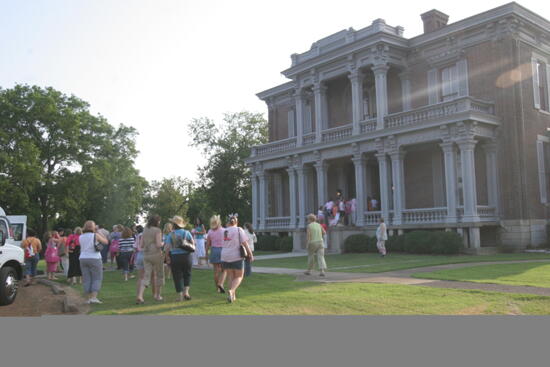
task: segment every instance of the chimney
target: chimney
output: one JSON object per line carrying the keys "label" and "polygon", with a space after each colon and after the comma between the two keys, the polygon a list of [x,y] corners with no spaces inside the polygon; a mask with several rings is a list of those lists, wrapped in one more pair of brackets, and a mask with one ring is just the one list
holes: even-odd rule
{"label": "chimney", "polygon": [[422,19],[424,27],[424,33],[432,32],[447,25],[448,20],[449,16],[435,9],[434,9],[420,15]]}

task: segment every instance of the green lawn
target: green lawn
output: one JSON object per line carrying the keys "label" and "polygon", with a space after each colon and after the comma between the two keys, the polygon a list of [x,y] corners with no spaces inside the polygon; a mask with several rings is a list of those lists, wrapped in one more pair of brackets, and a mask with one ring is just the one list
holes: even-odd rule
{"label": "green lawn", "polygon": [[175,301],[176,295],[171,281],[167,282],[167,286],[164,292],[165,302],[155,302],[148,291],[146,297],[146,305],[135,305],[135,281],[123,282],[119,272],[106,272],[103,287],[99,297],[105,304],[92,306],[91,314],[100,315],[120,314],[125,315],[149,314],[170,315],[203,314],[218,315],[323,315],[336,314],[349,315],[368,314],[377,315],[406,314],[453,315],[482,314],[550,314],[550,297],[509,294],[468,290],[452,290],[413,286],[372,284],[362,283],[332,283],[298,282],[291,276],[283,275],[255,274],[244,281],[237,294],[238,298],[234,304],[228,304],[223,296],[215,292],[212,282],[212,272],[205,270],[193,270],[193,281],[191,289],[192,300],[180,303]]}
{"label": "green lawn", "polygon": [[254,251],[254,256],[270,255],[279,254],[283,254],[286,252],[276,251]]}
{"label": "green lawn", "polygon": [[[531,253],[521,254],[512,254],[480,255],[476,256],[470,255],[456,255],[452,256],[434,255],[414,255],[398,253],[392,253],[382,259],[378,254],[368,253],[354,254],[328,255],[325,257],[329,271],[344,272],[375,273],[429,266],[459,263],[501,261],[519,260],[550,259],[550,254]],[[307,262],[307,257],[291,257],[293,258],[271,259],[254,261],[253,266],[262,267],[274,267],[300,269],[305,269]]]}
{"label": "green lawn", "polygon": [[512,285],[521,285],[550,288],[550,264],[546,263],[520,263],[516,264],[488,265],[470,267],[458,269],[444,270],[426,273],[415,273],[412,277],[431,279],[449,280],[499,284]]}

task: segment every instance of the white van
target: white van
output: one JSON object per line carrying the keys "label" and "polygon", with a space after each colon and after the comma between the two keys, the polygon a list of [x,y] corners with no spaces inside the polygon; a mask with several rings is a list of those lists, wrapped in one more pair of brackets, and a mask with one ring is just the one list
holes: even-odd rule
{"label": "white van", "polygon": [[0,207],[0,305],[6,305],[10,304],[15,300],[17,293],[19,281],[23,278],[24,260],[24,252],[22,248],[17,245],[11,233],[9,220],[6,216],[4,210]]}

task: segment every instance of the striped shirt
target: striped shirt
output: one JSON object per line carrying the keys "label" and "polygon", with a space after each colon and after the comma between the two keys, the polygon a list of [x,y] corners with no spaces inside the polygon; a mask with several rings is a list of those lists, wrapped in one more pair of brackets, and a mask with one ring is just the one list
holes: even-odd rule
{"label": "striped shirt", "polygon": [[134,248],[133,247],[135,242],[134,238],[130,237],[131,238],[122,238],[118,240],[119,242],[119,252],[129,252],[133,251]]}

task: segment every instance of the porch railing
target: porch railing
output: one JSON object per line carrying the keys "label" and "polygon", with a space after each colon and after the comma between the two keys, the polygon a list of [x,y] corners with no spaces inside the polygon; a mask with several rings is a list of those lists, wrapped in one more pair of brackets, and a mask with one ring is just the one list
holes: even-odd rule
{"label": "porch railing", "polygon": [[329,129],[323,131],[322,136],[322,141],[326,143],[327,142],[329,142],[341,140],[347,137],[352,135],[352,126],[349,124],[342,126],[338,127]]}
{"label": "porch railing", "polygon": [[291,223],[291,218],[289,217],[267,217],[265,222],[266,222],[265,226],[270,229],[277,228],[289,228]]}
{"label": "porch railing", "polygon": [[477,208],[477,213],[481,220],[493,220],[497,216],[495,207],[485,206],[478,205]]}
{"label": "porch railing", "polygon": [[303,145],[309,145],[315,143],[315,137],[316,139],[315,133],[309,133],[311,134],[304,135],[303,138]]}
{"label": "porch railing", "polygon": [[406,209],[402,211],[402,222],[405,224],[411,224],[434,223],[440,223],[445,221],[447,213],[447,207],[436,207],[433,208]]}
{"label": "porch railing", "polygon": [[368,225],[374,225],[378,224],[382,214],[381,211],[366,211],[364,212],[365,218],[365,224]]}
{"label": "porch railing", "polygon": [[376,130],[376,125],[377,121],[376,118],[371,119],[365,120],[360,122],[360,131],[361,133],[365,133],[370,132]]}
{"label": "porch railing", "polygon": [[252,148],[252,155],[263,155],[273,153],[280,152],[292,149],[296,147],[296,136],[288,139],[277,141],[258,146]]}

